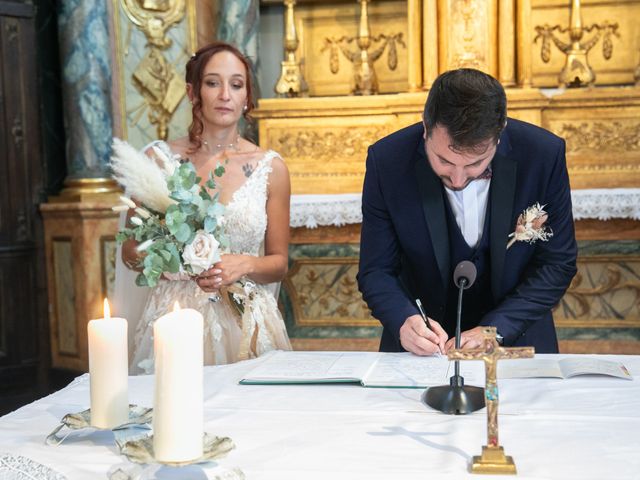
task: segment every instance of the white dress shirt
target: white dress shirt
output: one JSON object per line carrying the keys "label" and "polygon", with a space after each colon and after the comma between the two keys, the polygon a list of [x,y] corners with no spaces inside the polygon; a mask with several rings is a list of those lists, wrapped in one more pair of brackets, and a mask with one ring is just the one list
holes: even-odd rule
{"label": "white dress shirt", "polygon": [[477,179],[469,183],[463,190],[454,191],[446,187],[444,188],[457,224],[461,231],[467,244],[472,248],[476,247],[482,236],[486,213],[490,183],[492,179]]}

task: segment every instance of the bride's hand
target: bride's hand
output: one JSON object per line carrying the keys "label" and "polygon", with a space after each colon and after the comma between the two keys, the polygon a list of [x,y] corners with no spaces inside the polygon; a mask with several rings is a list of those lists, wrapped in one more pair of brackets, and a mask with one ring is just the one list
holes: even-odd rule
{"label": "bride's hand", "polygon": [[221,256],[221,260],[208,270],[200,274],[195,280],[203,290],[208,292],[216,290],[223,286],[227,286],[232,284],[242,277],[252,272],[253,268],[253,261],[254,257],[247,255],[233,255],[230,254]]}
{"label": "bride's hand", "polygon": [[207,270],[203,272],[195,278],[197,285],[204,291],[209,293],[218,291],[221,285],[221,270],[214,266]]}
{"label": "bride's hand", "polygon": [[254,263],[255,257],[248,255],[227,254],[221,256],[221,260],[214,265],[213,268],[221,273],[215,275],[220,279],[219,286],[226,286],[231,285],[241,278],[252,273],[254,270]]}

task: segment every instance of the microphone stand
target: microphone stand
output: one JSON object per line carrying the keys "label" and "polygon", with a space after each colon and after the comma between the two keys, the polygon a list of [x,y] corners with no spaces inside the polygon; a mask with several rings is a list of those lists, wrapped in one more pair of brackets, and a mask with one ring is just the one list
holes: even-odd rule
{"label": "microphone stand", "polygon": [[[462,415],[471,413],[485,407],[485,393],[483,388],[464,384],[464,379],[460,374],[459,360],[455,360],[454,365],[454,374],[450,379],[450,384],[427,388],[421,398],[423,403],[446,414]],[[475,279],[476,268],[471,262],[464,261],[457,265],[453,280],[459,288],[457,307],[455,342],[455,348],[460,349],[462,300],[463,291],[471,286]],[[465,269],[470,270],[468,276],[472,278],[471,282],[466,276],[455,274],[461,271],[466,274]]]}

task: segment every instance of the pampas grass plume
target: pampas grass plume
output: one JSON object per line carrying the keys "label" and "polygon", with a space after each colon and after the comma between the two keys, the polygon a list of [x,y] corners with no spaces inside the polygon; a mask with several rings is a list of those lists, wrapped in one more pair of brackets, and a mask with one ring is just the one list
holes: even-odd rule
{"label": "pampas grass plume", "polygon": [[[166,178],[166,169],[153,159],[140,152],[124,141],[114,137],[113,142],[113,152],[110,163],[114,179],[122,186],[129,195],[153,210],[164,213],[168,206],[176,202],[169,197],[170,193],[167,187]],[[164,164],[164,158],[159,160]]]}

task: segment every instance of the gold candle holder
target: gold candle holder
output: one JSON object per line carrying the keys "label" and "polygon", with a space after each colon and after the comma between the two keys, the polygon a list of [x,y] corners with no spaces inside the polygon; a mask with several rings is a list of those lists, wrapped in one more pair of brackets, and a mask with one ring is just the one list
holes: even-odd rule
{"label": "gold candle holder", "polygon": [[[391,35],[381,34],[372,38],[370,34],[368,8],[369,0],[358,0],[360,4],[360,14],[358,34],[355,38],[343,36],[339,38],[331,37],[325,38],[325,43],[321,51],[330,50],[330,69],[333,74],[339,73],[339,51],[341,51],[347,60],[354,65],[354,86],[351,92],[356,95],[370,95],[379,93],[377,77],[375,71],[374,64],[382,55],[388,45],[388,68],[394,71],[397,67],[397,43],[406,48],[402,32]],[[355,41],[359,51],[352,51],[347,48],[347,45]],[[380,43],[377,49],[370,51],[373,43]]]}
{"label": "gold candle holder", "polygon": [[301,70],[300,64],[296,59],[295,53],[298,46],[298,40],[295,26],[294,9],[296,2],[295,0],[284,0],[284,4],[286,8],[285,19],[285,37],[284,41],[285,55],[285,60],[281,62],[281,75],[275,87],[276,94],[281,97],[290,97],[307,96],[308,91],[308,87]]}
{"label": "gold candle holder", "polygon": [[[565,65],[559,76],[559,83],[567,87],[578,87],[591,86],[595,81],[596,76],[588,61],[588,53],[597,43],[603,37],[602,48],[603,57],[607,60],[611,58],[613,49],[612,36],[620,36],[617,32],[618,24],[606,21],[583,28],[580,0],[572,0],[571,9],[570,26],[564,28],[559,25],[551,26],[547,24],[534,27],[537,33],[534,43],[542,37],[541,56],[543,62],[548,63],[550,59],[552,41],[566,56]],[[563,42],[555,33],[561,34],[569,33],[569,43]],[[589,39],[584,39],[584,34],[596,31]]]}

